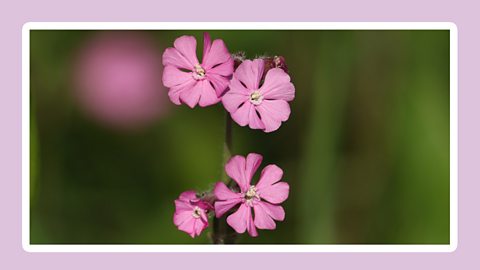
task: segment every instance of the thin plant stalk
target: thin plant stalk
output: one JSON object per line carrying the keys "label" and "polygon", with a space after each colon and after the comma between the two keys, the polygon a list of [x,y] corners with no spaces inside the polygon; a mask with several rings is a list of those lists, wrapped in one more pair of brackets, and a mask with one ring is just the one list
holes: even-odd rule
{"label": "thin plant stalk", "polygon": [[[236,238],[237,234],[227,223],[225,218],[229,215],[224,215],[219,218],[214,217],[213,222],[213,227],[212,240],[214,244],[231,244],[235,243]],[[222,168],[223,168],[230,158],[232,153],[232,120],[229,114],[230,113],[226,113],[225,122],[225,138],[223,150],[223,161]],[[233,185],[231,180],[223,169],[222,170],[222,176],[221,180],[228,186]]]}

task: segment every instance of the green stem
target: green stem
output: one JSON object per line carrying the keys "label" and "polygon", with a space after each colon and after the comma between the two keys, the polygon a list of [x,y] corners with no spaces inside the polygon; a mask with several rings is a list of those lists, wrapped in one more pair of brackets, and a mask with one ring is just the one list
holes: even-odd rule
{"label": "green stem", "polygon": [[[226,221],[227,213],[219,218],[214,217],[213,222],[213,229],[212,240],[214,244],[233,244],[236,238],[236,234],[234,230],[228,225]],[[232,184],[230,179],[223,168],[230,158],[232,153],[232,120],[228,112],[226,112],[225,133],[225,139],[224,143],[223,152],[222,181],[228,186]]]}

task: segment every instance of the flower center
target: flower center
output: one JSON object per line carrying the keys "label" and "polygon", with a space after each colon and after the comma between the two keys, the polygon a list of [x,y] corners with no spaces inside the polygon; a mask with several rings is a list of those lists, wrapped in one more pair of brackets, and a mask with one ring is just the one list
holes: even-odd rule
{"label": "flower center", "polygon": [[263,99],[263,97],[259,91],[257,90],[258,91],[254,91],[250,96],[250,102],[255,105],[258,105],[262,103]]}
{"label": "flower center", "polygon": [[205,78],[205,73],[206,73],[204,69],[198,64],[197,63],[194,67],[194,70],[193,75],[194,79],[199,80],[201,80]]}
{"label": "flower center", "polygon": [[254,199],[260,199],[258,194],[257,193],[256,187],[253,185],[252,185],[245,194],[244,197],[247,203],[248,204],[252,205]]}
{"label": "flower center", "polygon": [[197,206],[196,205],[193,211],[192,216],[195,218],[200,218],[201,216],[201,212],[202,210]]}

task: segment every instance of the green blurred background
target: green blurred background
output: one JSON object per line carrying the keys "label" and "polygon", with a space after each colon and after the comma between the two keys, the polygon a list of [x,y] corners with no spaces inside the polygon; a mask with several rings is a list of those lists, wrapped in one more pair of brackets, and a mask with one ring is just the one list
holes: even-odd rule
{"label": "green blurred background", "polygon": [[[276,231],[261,231],[258,238],[240,237],[239,243],[374,244],[426,244],[449,243],[449,32],[441,30],[329,31],[209,31],[212,37],[223,39],[231,52],[244,51],[250,59],[258,55],[281,55],[285,57],[296,92],[290,118],[277,132],[266,134],[260,131],[234,126],[234,153],[244,155],[250,152],[259,152],[264,156],[264,164],[275,163],[284,169],[284,178],[291,186],[290,198],[285,202],[286,220],[277,224]],[[174,208],[173,201],[183,191],[189,189],[206,190],[222,176],[222,146],[225,114],[222,105],[192,109],[163,102],[164,110],[142,125],[128,128],[108,124],[85,112],[75,93],[75,63],[83,46],[103,31],[85,31],[33,30],[31,34],[31,212],[30,241],[34,244],[87,243],[136,244],[209,243],[208,232],[195,239],[176,229],[172,221]],[[203,40],[201,31],[146,31],[141,34],[149,39],[160,55],[178,36],[186,34],[197,36],[200,55]],[[159,88],[162,94],[158,98],[165,99],[165,89]]]}

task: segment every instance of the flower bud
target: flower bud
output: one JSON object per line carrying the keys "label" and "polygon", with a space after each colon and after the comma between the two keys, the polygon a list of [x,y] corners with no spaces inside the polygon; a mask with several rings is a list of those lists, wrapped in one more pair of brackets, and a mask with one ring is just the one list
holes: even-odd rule
{"label": "flower bud", "polygon": [[269,70],[273,68],[279,68],[283,70],[288,74],[288,68],[286,64],[285,59],[283,56],[276,56],[272,57],[266,57],[263,59],[265,63],[264,72],[264,77],[268,71]]}

